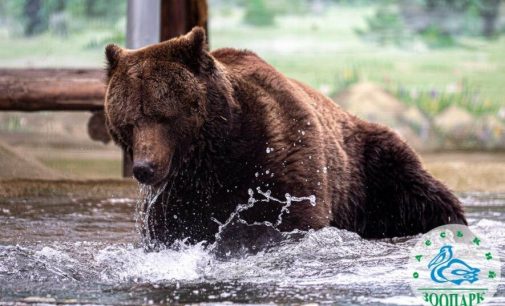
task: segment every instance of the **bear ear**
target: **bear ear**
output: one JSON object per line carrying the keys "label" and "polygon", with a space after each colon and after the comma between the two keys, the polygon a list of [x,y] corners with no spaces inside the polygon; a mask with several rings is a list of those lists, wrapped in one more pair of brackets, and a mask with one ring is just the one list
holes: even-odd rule
{"label": "bear ear", "polygon": [[116,68],[122,53],[122,48],[114,44],[108,44],[105,49],[105,53],[107,64],[106,70],[107,80],[109,80],[112,75],[114,69]]}
{"label": "bear ear", "polygon": [[182,47],[180,57],[186,65],[188,65],[193,71],[197,72],[201,72],[208,69],[212,67],[212,60],[208,53],[208,46],[206,40],[206,35],[205,30],[201,27],[194,27],[190,32],[183,36],[183,42],[181,46]]}
{"label": "bear ear", "polygon": [[208,50],[208,48],[206,40],[206,34],[204,28],[203,28],[199,26],[195,26],[190,32],[185,35],[187,40],[189,40],[190,44],[194,50],[194,51],[199,52],[206,50]]}

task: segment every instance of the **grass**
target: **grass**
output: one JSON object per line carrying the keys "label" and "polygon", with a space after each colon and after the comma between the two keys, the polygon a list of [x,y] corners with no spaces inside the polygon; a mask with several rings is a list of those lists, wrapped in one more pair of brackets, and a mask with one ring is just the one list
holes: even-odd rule
{"label": "grass", "polygon": [[70,158],[66,159],[58,158],[53,159],[51,158],[41,158],[41,162],[47,166],[63,173],[69,174],[75,177],[98,178],[121,178],[122,164],[121,160],[109,159],[78,159]]}
{"label": "grass", "polygon": [[11,68],[24,67],[53,67],[57,68],[66,67],[100,67],[104,66],[104,57],[102,48],[88,48],[87,45],[93,38],[95,34],[91,32],[80,33],[76,35],[72,35],[68,38],[55,37],[48,33],[38,36],[30,38],[0,38],[0,67],[7,67]]}
{"label": "grass", "polygon": [[[478,38],[462,39],[454,48],[429,49],[415,41],[408,48],[388,47],[380,46],[362,41],[355,33],[355,29],[365,27],[365,18],[375,12],[374,6],[336,6],[321,15],[314,14],[277,16],[274,25],[269,27],[246,26],[243,22],[243,11],[227,8],[225,12],[211,6],[210,31],[210,44],[212,48],[227,47],[245,48],[253,50],[285,74],[330,93],[337,91],[349,84],[349,80],[341,76],[351,69],[354,75],[351,79],[371,80],[392,89],[401,87],[411,91],[430,92],[434,90],[442,93],[455,84],[464,82],[478,93],[480,105],[470,107],[468,103],[459,103],[476,114],[495,112],[505,104],[505,37],[490,41]],[[107,37],[117,37],[117,29],[91,28],[75,33],[64,39],[47,34],[33,38],[10,38],[0,30],[0,67],[22,66],[39,67],[103,67],[103,46]],[[439,103],[456,103],[457,95]],[[412,101],[423,107],[426,101]]]}
{"label": "grass", "polygon": [[393,93],[402,101],[409,105],[416,106],[426,114],[431,117],[435,116],[450,106],[455,105],[467,110],[471,113],[478,116],[497,113],[502,105],[496,100],[493,101],[488,98],[484,99],[480,95],[479,91],[473,88],[464,81],[458,84],[454,84],[452,87],[445,91],[439,91],[435,89],[427,90],[410,90],[402,86],[395,88],[388,88]]}
{"label": "grass", "polygon": [[[414,41],[410,48],[384,47],[361,41],[355,34],[353,30],[364,26],[365,17],[373,13],[373,9],[364,7],[341,7],[330,10],[323,16],[288,16],[277,18],[275,27],[265,28],[241,27],[240,14],[228,17],[227,21],[219,20],[211,24],[211,46],[216,47],[231,46],[255,50],[261,56],[287,75],[302,80],[317,88],[329,86],[334,91],[339,89],[338,76],[348,70],[356,71],[360,79],[378,82],[388,88],[401,87],[422,92],[445,92],[456,84],[463,84],[470,88],[461,88],[460,96],[465,97],[464,101],[458,103],[477,115],[488,112],[496,112],[498,108],[505,105],[504,89],[505,77],[505,38],[490,41],[477,38],[461,40],[456,48],[429,49]],[[477,95],[479,101],[468,103],[466,98],[470,89]],[[459,97],[455,93],[441,102],[455,103]]]}

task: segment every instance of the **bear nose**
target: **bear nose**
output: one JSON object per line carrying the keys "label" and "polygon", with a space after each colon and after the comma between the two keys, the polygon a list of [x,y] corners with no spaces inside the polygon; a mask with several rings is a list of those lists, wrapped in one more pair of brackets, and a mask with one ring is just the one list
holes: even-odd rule
{"label": "bear nose", "polygon": [[154,168],[152,164],[152,163],[145,161],[135,161],[133,167],[133,171],[134,177],[141,183],[145,183],[143,184],[149,183],[152,179],[154,175]]}

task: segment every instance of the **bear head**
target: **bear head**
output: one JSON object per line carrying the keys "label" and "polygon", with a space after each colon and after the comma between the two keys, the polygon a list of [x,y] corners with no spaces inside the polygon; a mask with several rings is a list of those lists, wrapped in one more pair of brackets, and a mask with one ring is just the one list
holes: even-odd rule
{"label": "bear head", "polygon": [[214,66],[214,60],[206,50],[205,33],[202,28],[197,27],[187,34],[158,44],[135,50],[124,49],[114,45],[108,45],[105,51],[107,63],[107,88],[104,106],[107,126],[113,140],[132,156],[133,162],[133,174],[141,184],[154,185],[162,181],[169,173],[173,160],[184,155],[198,135],[206,119],[207,99],[206,87],[203,75]]}

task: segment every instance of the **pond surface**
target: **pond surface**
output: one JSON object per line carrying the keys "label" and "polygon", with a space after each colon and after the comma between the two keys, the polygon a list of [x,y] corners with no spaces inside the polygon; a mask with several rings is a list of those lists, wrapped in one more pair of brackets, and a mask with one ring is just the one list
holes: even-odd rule
{"label": "pond surface", "polygon": [[[406,280],[406,268],[407,258],[418,237],[378,240],[365,240],[353,233],[333,228],[288,235],[277,245],[257,254],[228,259],[219,259],[203,245],[189,246],[182,244],[157,252],[144,252],[134,222],[135,199],[107,199],[97,200],[58,198],[0,200],[0,304],[17,302],[44,303],[139,304],[221,302],[256,303],[299,303],[304,302],[337,303],[341,305],[416,305],[420,302],[414,297]],[[505,259],[505,194],[473,194],[461,195],[471,227],[492,242]],[[505,305],[505,285],[503,280],[491,305]]]}

